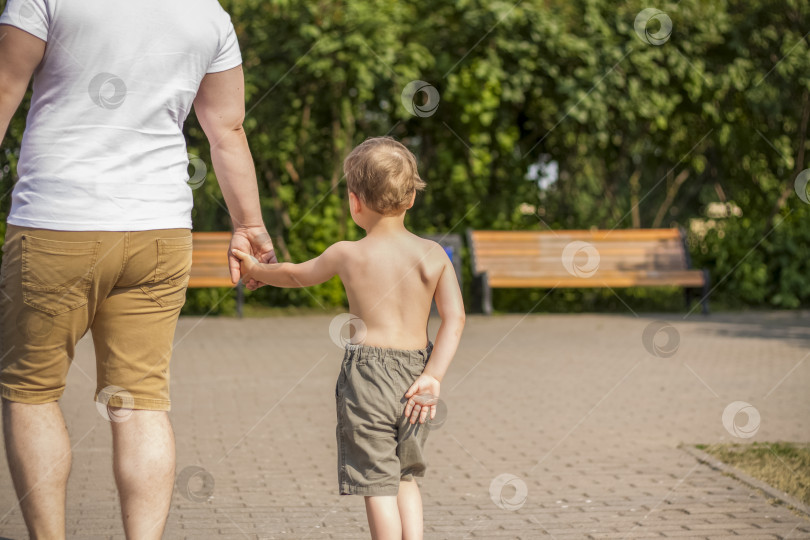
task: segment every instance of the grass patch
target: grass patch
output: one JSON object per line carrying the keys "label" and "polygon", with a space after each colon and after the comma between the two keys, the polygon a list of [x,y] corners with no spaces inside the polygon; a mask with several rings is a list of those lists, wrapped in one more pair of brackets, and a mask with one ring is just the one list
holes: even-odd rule
{"label": "grass patch", "polygon": [[731,444],[695,445],[700,449],[747,474],[791,495],[806,504],[810,506],[810,444],[789,443],[785,442],[765,443],[754,442],[750,444]]}

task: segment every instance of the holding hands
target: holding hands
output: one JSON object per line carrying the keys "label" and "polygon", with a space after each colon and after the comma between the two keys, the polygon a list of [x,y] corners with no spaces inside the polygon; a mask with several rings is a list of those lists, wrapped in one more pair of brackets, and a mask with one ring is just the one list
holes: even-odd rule
{"label": "holding hands", "polygon": [[[252,282],[261,283],[255,279],[255,272],[261,262],[261,261],[252,255],[234,247],[231,251],[230,256],[236,259],[238,266],[238,270],[241,274],[241,277]],[[274,259],[272,262],[276,262]]]}
{"label": "holding hands", "polygon": [[[272,241],[264,226],[237,228],[233,234],[229,249],[228,257],[231,280],[235,284],[242,278],[246,287],[250,290],[255,290],[264,284],[246,271],[245,259],[253,265],[260,262],[269,263],[276,263],[277,261]],[[240,253],[243,258],[239,258],[235,253]]]}

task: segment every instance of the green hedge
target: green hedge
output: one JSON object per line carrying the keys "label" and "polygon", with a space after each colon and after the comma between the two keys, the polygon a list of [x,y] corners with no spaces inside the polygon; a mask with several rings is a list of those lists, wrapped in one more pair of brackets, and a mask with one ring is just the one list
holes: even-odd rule
{"label": "green hedge", "polygon": [[[697,222],[707,229],[689,239],[695,265],[709,268],[717,286],[713,294],[717,306],[794,308],[809,305],[806,260],[808,208],[792,191],[795,174],[808,167],[807,116],[810,111],[810,50],[805,33],[810,24],[810,5],[800,0],[671,1],[655,4],[665,15],[650,20],[646,32],[636,33],[636,18],[649,3],[599,0],[528,0],[519,3],[489,0],[307,2],[300,0],[222,0],[234,20],[243,50],[248,110],[245,126],[254,153],[265,218],[282,258],[298,261],[313,256],[338,239],[357,239],[361,232],[350,221],[340,165],[348,150],[368,136],[392,134],[415,151],[428,186],[407,221],[418,233],[461,232],[466,228],[545,229],[680,226],[690,231]],[[208,156],[208,145],[193,115],[187,123],[188,150],[209,162],[205,184],[195,191],[194,223],[197,230],[225,230],[229,223]],[[264,305],[334,306],[346,303],[341,285],[335,280],[307,291],[265,288],[249,296],[249,301]],[[628,310],[610,291],[555,291],[537,309],[556,311]],[[413,116],[402,103],[402,91],[413,80],[429,81],[442,97],[435,115]],[[632,309],[684,309],[679,289],[618,291]],[[0,186],[5,192],[13,183],[26,106],[14,119],[0,159]],[[530,309],[547,291],[496,291],[496,308],[509,312]],[[231,312],[230,299],[217,304],[220,291],[190,291],[187,312]],[[711,203],[738,208],[742,214],[707,222]],[[672,34],[658,46],[641,39],[659,34],[666,17],[672,22]],[[558,169],[556,182],[541,182],[529,171],[548,170],[549,165]],[[0,200],[0,213],[8,212],[9,196]]]}

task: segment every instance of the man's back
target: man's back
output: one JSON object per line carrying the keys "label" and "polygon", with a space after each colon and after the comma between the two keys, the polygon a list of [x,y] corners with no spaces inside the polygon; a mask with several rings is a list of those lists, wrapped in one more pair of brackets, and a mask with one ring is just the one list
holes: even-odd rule
{"label": "man's back", "polygon": [[46,53],[34,76],[34,90],[22,146],[9,223],[21,226],[66,230],[144,230],[179,227],[190,228],[191,191],[188,185],[188,158],[182,128],[204,75],[227,70],[242,64],[232,24],[216,0],[145,0],[138,2],[111,2],[104,0],[11,0],[0,22],[21,28],[47,42]]}
{"label": "man's back", "polygon": [[403,349],[423,349],[427,344],[427,325],[431,303],[440,278],[444,271],[453,271],[448,257],[439,244],[418,237],[406,231],[400,231],[389,234],[370,235],[359,241],[348,243],[345,249],[346,259],[342,265],[340,276],[346,289],[351,313],[362,320],[366,329],[364,345]]}

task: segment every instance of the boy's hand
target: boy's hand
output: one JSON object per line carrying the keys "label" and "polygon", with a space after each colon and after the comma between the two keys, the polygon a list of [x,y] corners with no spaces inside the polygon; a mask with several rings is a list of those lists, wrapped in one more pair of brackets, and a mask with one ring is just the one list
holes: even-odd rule
{"label": "boy's hand", "polygon": [[414,425],[417,421],[423,425],[430,414],[430,419],[435,418],[440,390],[440,383],[436,378],[422,373],[406,392],[405,397],[409,399],[405,408],[404,415],[406,418],[410,417],[410,423]]}
{"label": "boy's hand", "polygon": [[[229,267],[232,283],[237,284],[243,276],[240,275],[240,261],[233,255],[232,250],[237,249],[246,253],[252,254],[258,258],[261,263],[277,263],[272,241],[264,226],[241,227],[236,225],[231,240],[228,255]],[[264,284],[254,279],[246,278],[241,281],[250,290],[255,290]]]}
{"label": "boy's hand", "polygon": [[256,258],[249,254],[241,251],[237,249],[233,249],[232,252],[233,256],[237,258],[240,262],[240,270],[242,279],[246,278],[250,279],[254,279],[254,273],[258,268],[259,262]]}

